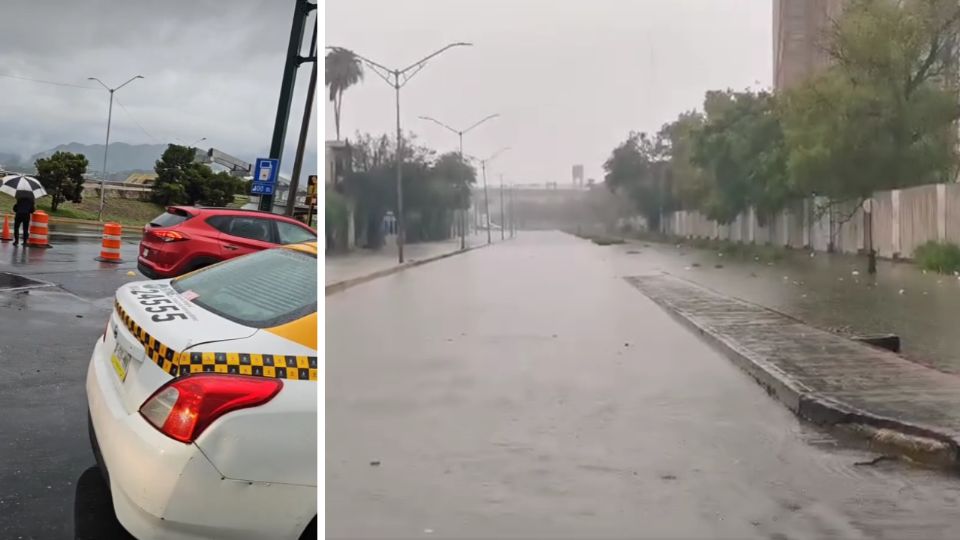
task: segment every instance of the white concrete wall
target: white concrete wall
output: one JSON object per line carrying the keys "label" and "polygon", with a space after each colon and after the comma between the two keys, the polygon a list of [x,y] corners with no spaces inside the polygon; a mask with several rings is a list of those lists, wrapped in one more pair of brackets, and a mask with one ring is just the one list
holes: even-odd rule
{"label": "white concrete wall", "polygon": [[[721,224],[708,219],[697,211],[677,211],[664,216],[665,233],[685,237],[714,238],[744,243],[768,244],[826,251],[832,245],[835,252],[860,253],[867,247],[863,207],[850,203],[829,205],[826,198],[818,197],[797,203],[775,215],[761,225],[753,208],[737,216],[730,224]],[[929,240],[945,241],[960,244],[960,184],[932,184],[901,190],[896,190],[876,193],[872,200],[873,245],[881,257],[896,258],[911,258],[916,247]]]}

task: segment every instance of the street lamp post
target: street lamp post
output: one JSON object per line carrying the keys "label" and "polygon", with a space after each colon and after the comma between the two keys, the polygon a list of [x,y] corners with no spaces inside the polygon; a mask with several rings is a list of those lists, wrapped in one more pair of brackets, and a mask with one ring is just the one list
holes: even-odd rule
{"label": "street lamp post", "polygon": [[500,184],[499,197],[500,209],[501,231],[501,240],[505,240],[505,234],[506,220],[504,210],[504,191],[503,176],[504,175],[500,174]]}
{"label": "street lamp post", "polygon": [[[397,134],[396,151],[397,227],[398,263],[404,263],[405,220],[403,208],[402,169],[402,141],[400,117],[400,89],[404,86],[425,66],[427,61],[451,48],[459,46],[472,46],[472,43],[456,42],[446,46],[402,69],[391,69],[353,52],[352,54],[367,64],[374,72],[388,83],[395,91],[396,113],[396,130]],[[327,50],[336,50],[342,48],[327,46]]]}
{"label": "street lamp post", "polygon": [[[419,116],[420,119],[433,122],[450,131],[458,135],[459,141],[459,153],[461,164],[463,161],[463,135],[487,121],[500,116],[496,113],[488,116],[476,122],[468,128],[462,130],[458,130],[447,125],[433,118],[425,116]],[[465,250],[465,237],[466,221],[465,210],[461,209],[460,214],[460,248]]]}
{"label": "street lamp post", "polygon": [[138,74],[115,88],[110,88],[100,80],[94,77],[89,77],[88,80],[92,80],[97,82],[103,86],[109,93],[109,98],[108,119],[106,135],[106,142],[104,151],[103,168],[100,183],[100,200],[97,219],[100,220],[103,212],[105,199],[105,193],[104,188],[107,169],[107,161],[109,145],[112,116],[112,105],[115,92],[135,80],[145,78]]}
{"label": "street lamp post", "polygon": [[515,188],[512,184],[509,193],[509,204],[510,226],[511,239],[515,237],[516,227],[515,199],[514,194]]}
{"label": "street lamp post", "polygon": [[479,160],[481,165],[484,195],[484,205],[486,217],[487,240],[487,244],[492,244],[491,231],[490,214],[488,192],[486,178],[486,165],[502,153],[510,149],[510,147],[504,147],[499,150],[486,159]]}

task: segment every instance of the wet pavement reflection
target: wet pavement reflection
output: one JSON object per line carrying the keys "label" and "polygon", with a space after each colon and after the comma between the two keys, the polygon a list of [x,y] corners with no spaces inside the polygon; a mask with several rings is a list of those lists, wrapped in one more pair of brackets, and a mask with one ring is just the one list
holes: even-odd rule
{"label": "wet pavement reflection", "polygon": [[[525,233],[514,241],[432,263],[368,283],[326,298],[326,532],[330,537],[547,538],[959,538],[960,478],[893,460],[874,461],[880,452],[801,422],[745,374],[623,280],[624,276],[663,271],[694,274],[741,296],[766,282],[771,291],[751,292],[786,307],[803,293],[773,286],[784,277],[783,267],[722,262],[723,268],[702,269],[710,260],[706,253],[676,252],[674,247],[601,247],[560,233]],[[862,292],[862,311],[882,302]]]}
{"label": "wet pavement reflection", "polygon": [[877,276],[867,276],[865,258],[852,256],[787,250],[782,260],[764,262],[721,255],[717,252],[681,246],[643,242],[606,247],[604,255],[623,276],[642,271],[661,270],[701,284],[725,294],[738,297],[785,313],[822,328],[849,334],[873,334],[894,333],[901,337],[904,357],[950,373],[960,373],[960,332],[955,331],[960,315],[960,277],[921,272],[915,265],[903,262],[879,261]]}
{"label": "wet pavement reflection", "polygon": [[116,288],[124,283],[144,278],[138,274],[129,275],[131,264],[103,268],[94,258],[100,246],[96,240],[82,239],[76,242],[56,242],[51,250],[15,247],[8,243],[0,244],[0,320],[5,321],[0,332],[0,407],[6,412],[0,419],[0,448],[5,458],[0,466],[0,538],[23,539],[115,538],[118,527],[103,485],[97,486],[97,475],[89,474],[94,459],[87,434],[86,401],[84,383],[87,365],[95,341],[102,334]]}

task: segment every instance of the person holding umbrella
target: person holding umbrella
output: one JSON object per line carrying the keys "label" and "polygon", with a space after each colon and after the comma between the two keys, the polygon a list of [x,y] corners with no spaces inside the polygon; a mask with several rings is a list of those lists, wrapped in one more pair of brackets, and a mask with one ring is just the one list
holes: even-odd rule
{"label": "person holding umbrella", "polygon": [[0,180],[0,192],[16,197],[16,201],[13,208],[14,216],[14,246],[19,245],[20,231],[22,226],[25,247],[29,239],[29,227],[31,215],[35,210],[35,198],[47,195],[39,181],[32,177],[20,175],[9,175]]}

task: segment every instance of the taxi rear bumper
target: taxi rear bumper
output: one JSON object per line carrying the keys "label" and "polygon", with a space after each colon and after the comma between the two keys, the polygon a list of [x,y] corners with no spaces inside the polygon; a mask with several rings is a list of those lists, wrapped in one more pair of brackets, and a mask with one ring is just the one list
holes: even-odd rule
{"label": "taxi rear bumper", "polygon": [[257,539],[262,538],[298,538],[316,512],[316,488],[304,486],[227,479],[219,472],[196,445],[180,443],[163,435],[137,413],[128,413],[110,377],[117,377],[110,364],[110,353],[102,341],[98,339],[89,365],[86,383],[90,422],[91,445],[108,482],[115,511],[119,521],[132,534],[140,539],[160,538],[182,540],[209,538]]}

